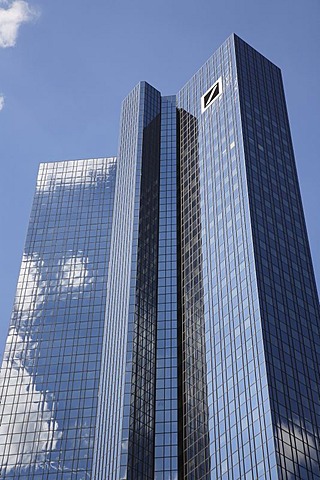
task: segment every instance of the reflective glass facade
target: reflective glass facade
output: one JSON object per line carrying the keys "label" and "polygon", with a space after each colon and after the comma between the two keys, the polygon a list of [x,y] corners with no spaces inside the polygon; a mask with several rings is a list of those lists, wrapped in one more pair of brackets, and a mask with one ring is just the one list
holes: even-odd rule
{"label": "reflective glass facade", "polygon": [[[189,241],[193,246],[192,250],[187,243],[181,247],[182,273],[187,267],[192,282],[190,291],[195,300],[190,303],[182,289],[182,303],[190,320],[182,318],[182,322],[187,322],[199,329],[199,337],[187,333],[184,341],[198,349],[196,367],[190,374],[190,381],[193,387],[193,409],[199,416],[201,411],[203,424],[197,423],[197,429],[193,429],[193,449],[188,440],[189,430],[183,440],[185,450],[182,462],[185,469],[184,478],[249,479],[276,478],[276,462],[262,332],[261,320],[251,226],[250,211],[246,173],[246,160],[244,152],[234,40],[232,36],[208,61],[181,91],[178,97],[178,106],[181,113],[181,173],[190,177],[187,197],[181,194],[182,228],[188,214],[196,204],[192,194],[198,203],[196,221]],[[201,111],[201,97],[220,77],[222,93],[205,111]],[[191,409],[186,405],[185,427],[194,424]],[[186,162],[194,161],[196,173],[186,171]],[[203,470],[193,475],[194,468],[200,468],[200,459],[203,463]],[[197,382],[201,382],[202,392],[200,400]],[[198,304],[196,321],[192,310]],[[184,156],[184,151],[193,152],[194,159],[188,154]],[[201,451],[196,450],[201,438]]]}
{"label": "reflective glass facade", "polygon": [[230,37],[175,96],[165,96],[144,81],[138,84],[123,102],[118,157],[41,165],[9,334],[1,374],[1,412],[0,441],[1,478],[32,479],[161,480],[320,479],[319,406],[319,307],[295,165],[280,70],[234,34]]}
{"label": "reflective glass facade", "polygon": [[178,479],[178,359],[177,355],[178,343],[177,277],[177,156],[176,135],[177,117],[175,96],[162,98],[161,111],[161,139],[160,162],[160,193],[159,232],[158,301],[157,332],[156,398],[155,449],[155,471],[154,478],[158,480],[169,478]]}
{"label": "reflective glass facade", "polygon": [[93,459],[93,449],[96,429],[102,343],[105,315],[106,289],[116,168],[115,158],[60,162],[40,165],[37,183],[11,321],[1,372],[1,401],[0,452],[1,478],[26,479],[79,479],[91,478]]}
{"label": "reflective glass facade", "polygon": [[[233,34],[183,88],[176,97],[180,119],[181,280],[182,380],[183,387],[181,457],[180,472],[184,478],[244,479],[287,478],[320,479],[319,406],[319,306],[298,185],[280,70],[238,37]],[[212,88],[219,82],[219,89]]]}
{"label": "reflective glass facade", "polygon": [[319,417],[320,413],[319,368],[319,305],[307,237],[290,133],[280,70],[238,38],[236,38],[235,48],[238,61],[237,65],[249,199],[262,325],[270,401],[277,456],[277,461],[280,478],[320,478],[320,468]]}

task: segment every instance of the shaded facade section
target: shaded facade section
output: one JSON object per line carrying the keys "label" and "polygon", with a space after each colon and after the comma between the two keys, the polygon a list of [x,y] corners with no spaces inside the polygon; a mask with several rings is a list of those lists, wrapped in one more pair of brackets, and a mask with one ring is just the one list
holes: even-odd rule
{"label": "shaded facade section", "polygon": [[269,61],[240,39],[235,37],[240,98],[250,209],[261,312],[264,344],[276,447],[279,478],[320,478],[320,439],[319,435],[320,398],[319,381],[320,375],[319,304],[302,206],[280,70]]}
{"label": "shaded facade section", "polygon": [[108,267],[116,167],[115,158],[99,159],[41,164],[35,193],[6,349],[1,370],[1,403],[0,450],[1,478],[25,479],[29,478],[76,479],[91,478],[96,422],[105,309],[106,285]]}
{"label": "shaded facade section", "polygon": [[210,479],[210,465],[208,423],[207,384],[205,349],[204,312],[204,299],[202,269],[202,253],[199,168],[198,135],[198,123],[196,118],[184,110],[179,108],[179,149],[180,159],[179,168],[180,222],[179,226],[180,240],[180,319],[179,336],[180,346],[179,371],[180,383],[179,441],[180,463],[179,479],[195,478],[202,479]]}

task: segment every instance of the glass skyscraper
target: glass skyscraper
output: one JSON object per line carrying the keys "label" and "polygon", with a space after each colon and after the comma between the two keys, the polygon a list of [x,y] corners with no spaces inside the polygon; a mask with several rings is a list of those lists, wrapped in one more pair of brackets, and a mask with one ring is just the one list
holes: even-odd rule
{"label": "glass skyscraper", "polygon": [[232,34],[176,96],[165,96],[144,81],[138,84],[123,102],[118,157],[41,164],[1,373],[0,478],[63,480],[211,480],[320,479],[320,374],[319,305],[299,189],[280,70],[237,36]]}

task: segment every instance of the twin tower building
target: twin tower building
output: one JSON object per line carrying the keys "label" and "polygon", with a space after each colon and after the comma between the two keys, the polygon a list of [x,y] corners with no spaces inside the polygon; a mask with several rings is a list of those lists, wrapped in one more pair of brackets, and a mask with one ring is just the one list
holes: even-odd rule
{"label": "twin tower building", "polygon": [[0,478],[20,480],[238,480],[320,479],[319,400],[319,306],[294,158],[280,70],[237,36],[233,34],[175,96],[163,96],[145,81],[138,84],[123,102],[118,157],[41,164],[1,373]]}

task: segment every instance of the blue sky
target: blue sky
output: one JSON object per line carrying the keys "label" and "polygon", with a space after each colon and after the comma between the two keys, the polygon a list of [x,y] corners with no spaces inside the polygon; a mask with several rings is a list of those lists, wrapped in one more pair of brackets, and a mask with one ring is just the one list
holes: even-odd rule
{"label": "blue sky", "polygon": [[57,0],[53,1],[29,0],[0,0],[0,159],[1,163],[0,196],[1,243],[0,248],[0,351],[2,352],[13,301],[38,167],[40,162],[116,155],[121,101],[138,81],[146,80],[166,95],[176,93],[179,89],[232,32],[236,33],[282,69],[304,207],[318,285],[320,281],[320,184],[319,86],[320,70],[320,0],[228,0],[218,1],[164,0],[157,2],[150,0]]}

